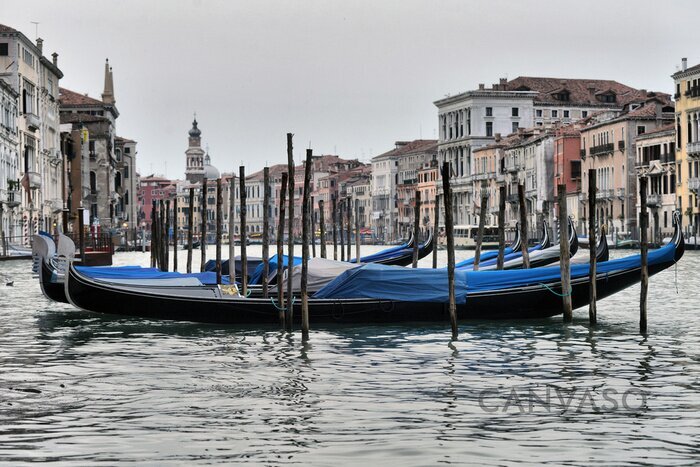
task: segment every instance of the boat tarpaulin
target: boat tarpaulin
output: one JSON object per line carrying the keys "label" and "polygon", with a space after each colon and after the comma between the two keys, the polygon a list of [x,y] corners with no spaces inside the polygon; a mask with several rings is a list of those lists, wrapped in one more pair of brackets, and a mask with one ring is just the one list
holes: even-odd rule
{"label": "boat tarpaulin", "polygon": [[[76,270],[82,274],[89,277],[108,281],[111,279],[162,279],[185,278],[190,277],[198,279],[203,284],[208,285],[212,285],[216,284],[216,272],[211,272],[193,273],[165,272],[155,268],[144,268],[137,266],[104,266],[106,267],[75,266]],[[222,276],[222,284],[229,284],[228,276]]]}
{"label": "boat tarpaulin", "polygon": [[[308,260],[307,291],[314,292],[322,288],[346,270],[357,268],[361,265],[321,258],[312,258]],[[301,277],[302,265],[296,265],[291,269],[292,279],[292,291],[301,291]],[[285,271],[285,278],[287,273]]]}
{"label": "boat tarpaulin", "polygon": [[[402,256],[413,250],[410,246],[411,240],[400,245],[388,248],[380,251],[360,258],[360,263],[366,263],[377,262],[382,260],[386,260],[398,256]],[[353,258],[348,261],[351,263],[357,263],[357,258]]]}
{"label": "boat tarpaulin", "polygon": [[[250,276],[249,284],[253,285],[261,283],[264,265],[261,261]],[[278,263],[278,255],[273,255],[269,260],[269,265],[268,280],[269,280],[276,276]],[[301,264],[303,258],[294,256],[293,259],[293,265]],[[288,265],[288,258],[287,254],[282,256],[283,260],[282,265],[285,269]]]}
{"label": "boat tarpaulin", "polygon": [[[402,301],[429,302],[449,302],[448,292],[447,269],[408,268],[370,264],[346,271],[315,294],[313,298],[369,298]],[[455,270],[455,291],[456,303],[465,303],[469,293],[545,284],[560,281],[560,266],[552,266],[532,269],[516,270],[475,271]],[[640,254],[599,263],[597,267],[597,276],[640,268],[641,264]],[[659,249],[648,251],[648,265],[672,261],[675,253],[675,244],[669,244]],[[588,277],[589,263],[571,265],[571,279]]]}

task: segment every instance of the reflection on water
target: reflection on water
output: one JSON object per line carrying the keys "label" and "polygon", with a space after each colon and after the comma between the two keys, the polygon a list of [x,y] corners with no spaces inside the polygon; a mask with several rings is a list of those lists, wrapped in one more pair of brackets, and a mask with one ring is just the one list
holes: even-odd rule
{"label": "reflection on water", "polygon": [[[638,288],[634,287],[599,303],[599,325],[593,330],[587,324],[587,309],[576,310],[574,324],[563,326],[560,319],[496,322],[460,322],[460,340],[451,344],[448,323],[388,326],[327,326],[312,329],[311,340],[302,344],[299,333],[287,334],[276,328],[212,326],[99,316],[45,301],[26,261],[0,264],[0,272],[14,276],[15,286],[0,288],[0,459],[4,463],[46,459],[78,464],[124,461],[144,463],[365,464],[433,465],[439,463],[607,463],[692,464],[700,453],[700,319],[697,315],[697,277],[700,255],[689,251],[677,267],[651,278],[648,336],[638,335]],[[147,256],[129,252],[115,257],[119,264],[147,263]],[[606,406],[605,394],[620,405],[615,411]],[[528,395],[550,400],[548,404],[522,399]]]}

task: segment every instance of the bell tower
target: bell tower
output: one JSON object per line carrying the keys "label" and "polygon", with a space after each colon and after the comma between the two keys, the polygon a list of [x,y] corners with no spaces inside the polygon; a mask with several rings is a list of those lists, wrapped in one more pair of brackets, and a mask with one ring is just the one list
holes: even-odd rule
{"label": "bell tower", "polygon": [[188,148],[185,153],[186,155],[186,169],[185,174],[188,181],[192,183],[198,183],[202,181],[205,172],[204,165],[204,151],[201,146],[201,131],[198,127],[198,123],[195,116],[190,131],[189,129]]}

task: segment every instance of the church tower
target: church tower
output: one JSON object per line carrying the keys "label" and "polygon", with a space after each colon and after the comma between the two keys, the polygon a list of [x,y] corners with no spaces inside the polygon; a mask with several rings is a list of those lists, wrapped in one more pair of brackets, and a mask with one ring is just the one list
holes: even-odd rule
{"label": "church tower", "polygon": [[192,126],[189,132],[189,146],[186,152],[186,172],[185,170],[186,179],[191,183],[201,183],[203,179],[205,171],[204,164],[204,151],[201,146],[201,132],[198,128],[198,123],[195,116]]}

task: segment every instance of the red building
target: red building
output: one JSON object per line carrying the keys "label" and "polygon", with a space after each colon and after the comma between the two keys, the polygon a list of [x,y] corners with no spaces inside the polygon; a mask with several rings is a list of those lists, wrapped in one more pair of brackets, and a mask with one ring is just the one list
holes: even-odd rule
{"label": "red building", "polygon": [[150,230],[151,223],[152,200],[166,200],[168,199],[173,200],[176,195],[176,182],[162,177],[152,175],[140,178],[140,185],[138,195],[141,210],[140,214],[142,226],[145,221],[146,229]]}

